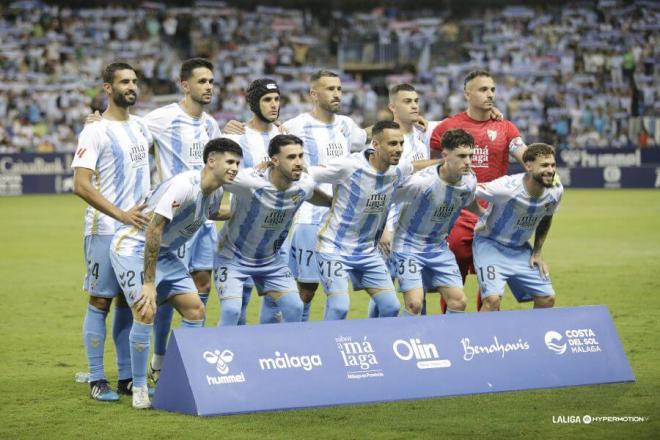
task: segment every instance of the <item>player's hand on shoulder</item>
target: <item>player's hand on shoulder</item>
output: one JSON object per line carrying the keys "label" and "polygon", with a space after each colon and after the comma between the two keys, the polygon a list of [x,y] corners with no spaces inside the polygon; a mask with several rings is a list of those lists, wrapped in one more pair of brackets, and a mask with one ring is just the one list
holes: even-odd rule
{"label": "player's hand on shoulder", "polygon": [[428,127],[428,122],[425,118],[420,115],[417,120],[414,124],[425,132]]}
{"label": "player's hand on shoulder", "polygon": [[123,212],[123,215],[121,219],[122,223],[134,226],[140,229],[144,227],[148,224],[150,220],[148,216],[141,212],[148,205],[144,204],[138,204],[128,210]]}
{"label": "player's hand on shoulder", "polygon": [[259,173],[262,173],[268,169],[273,167],[272,161],[268,160],[264,160],[258,164],[254,167]]}
{"label": "player's hand on shoulder", "polygon": [[239,121],[233,120],[229,120],[222,130],[222,134],[241,135],[245,134],[245,124]]}
{"label": "player's hand on shoulder", "polygon": [[391,249],[392,236],[392,232],[388,228],[384,228],[383,232],[379,241],[378,246],[382,254],[387,257],[390,253]]}
{"label": "player's hand on shoulder", "polygon": [[498,121],[500,121],[504,119],[504,115],[503,114],[498,108],[493,106],[490,110],[490,119]]}
{"label": "player's hand on shoulder", "polygon": [[98,122],[102,120],[102,116],[100,112],[97,110],[93,113],[89,114],[86,116],[84,124],[87,125],[92,124],[90,123]]}

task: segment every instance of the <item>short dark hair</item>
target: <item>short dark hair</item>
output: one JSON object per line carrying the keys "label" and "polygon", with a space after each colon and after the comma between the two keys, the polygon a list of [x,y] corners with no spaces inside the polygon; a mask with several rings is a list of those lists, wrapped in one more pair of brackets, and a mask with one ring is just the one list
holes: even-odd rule
{"label": "short dark hair", "polygon": [[199,68],[206,68],[212,71],[214,70],[213,64],[207,59],[203,58],[192,58],[183,62],[180,69],[180,81],[185,81],[189,79],[192,75],[194,69]]}
{"label": "short dark hair", "polygon": [[535,161],[538,156],[544,156],[555,155],[555,151],[554,147],[548,144],[542,143],[533,143],[527,146],[527,150],[523,154],[523,162],[531,162]]}
{"label": "short dark hair", "polygon": [[451,151],[461,146],[465,146],[474,147],[474,137],[461,128],[446,131],[443,135],[441,139],[441,145],[443,150]]}
{"label": "short dark hair", "polygon": [[372,138],[376,137],[386,129],[400,129],[400,125],[394,121],[380,120],[373,125],[372,130]]}
{"label": "short dark hair", "polygon": [[339,77],[339,75],[331,71],[327,70],[319,70],[312,74],[310,78],[310,82],[314,82],[319,80],[320,78],[325,77]]}
{"label": "short dark hair", "polygon": [[403,83],[395,85],[389,89],[389,99],[392,100],[399,92],[404,91],[416,92],[416,89],[410,84],[406,83]]}
{"label": "short dark hair", "polygon": [[275,136],[270,140],[268,148],[268,153],[269,157],[273,157],[275,155],[280,153],[281,147],[294,144],[303,146],[303,141],[298,137],[294,135],[288,134],[280,134]]}
{"label": "short dark hair", "polygon": [[218,152],[219,153],[224,153],[228,152],[237,154],[238,156],[243,157],[243,153],[241,148],[238,143],[230,139],[226,138],[216,138],[208,141],[204,148],[203,153],[203,160],[206,165],[209,155],[212,153]]}
{"label": "short dark hair", "polygon": [[131,70],[135,72],[135,69],[129,64],[125,62],[114,62],[105,66],[102,73],[102,79],[104,83],[112,84],[114,79],[114,75],[116,71],[123,70]]}
{"label": "short dark hair", "polygon": [[465,78],[464,81],[464,88],[466,88],[467,84],[473,79],[481,76],[488,77],[492,78],[492,76],[488,71],[482,70],[474,70],[470,72],[469,72]]}

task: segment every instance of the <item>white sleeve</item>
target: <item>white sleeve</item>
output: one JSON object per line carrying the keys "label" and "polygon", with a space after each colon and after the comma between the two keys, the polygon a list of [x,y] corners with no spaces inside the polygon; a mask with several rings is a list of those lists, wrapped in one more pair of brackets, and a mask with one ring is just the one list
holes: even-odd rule
{"label": "white sleeve", "polygon": [[351,150],[360,151],[366,147],[367,135],[366,131],[360,127],[350,118],[348,118],[350,130],[351,134],[350,133]]}
{"label": "white sleeve", "polygon": [[239,170],[234,180],[231,184],[225,184],[223,187],[224,191],[226,191],[231,194],[240,195],[245,195],[251,192],[251,188],[255,186],[255,179],[251,176],[255,169],[251,168],[246,168]]}
{"label": "white sleeve", "polygon": [[209,135],[209,139],[214,139],[218,138],[222,136],[222,134],[221,130],[217,121],[213,116],[209,115],[208,114],[209,127],[210,129],[208,135]]}
{"label": "white sleeve", "polygon": [[165,129],[170,126],[167,115],[164,112],[157,109],[147,114],[142,118],[145,124],[151,135],[157,137],[160,135],[162,135]]}
{"label": "white sleeve", "polygon": [[301,133],[300,134],[300,130],[298,130],[298,126],[297,122],[298,118],[295,118],[288,120],[282,124],[282,126],[286,131],[288,133],[300,137]]}
{"label": "white sleeve", "polygon": [[178,179],[171,181],[169,188],[165,191],[155,205],[154,212],[171,221],[181,206],[186,203],[190,193],[188,186],[182,185]]}
{"label": "white sleeve", "polygon": [[78,146],[71,165],[72,168],[76,168],[80,167],[95,170],[97,164],[98,158],[101,153],[102,143],[98,128],[100,124],[98,123],[91,123],[93,124],[86,125],[78,137]]}
{"label": "white sleeve", "polygon": [[401,159],[401,160],[397,166],[401,173],[400,180],[400,182],[403,182],[414,173],[414,169],[413,165],[411,161],[406,159]]}
{"label": "white sleeve", "polygon": [[311,177],[318,183],[326,183],[335,184],[343,182],[353,171],[353,163],[345,158],[340,158],[329,161],[326,166],[310,166],[308,171]]}
{"label": "white sleeve", "polygon": [[506,193],[505,183],[506,175],[505,177],[497,179],[487,183],[481,183],[477,184],[476,191],[476,196],[481,199],[485,200],[489,202],[493,202],[501,195]]}

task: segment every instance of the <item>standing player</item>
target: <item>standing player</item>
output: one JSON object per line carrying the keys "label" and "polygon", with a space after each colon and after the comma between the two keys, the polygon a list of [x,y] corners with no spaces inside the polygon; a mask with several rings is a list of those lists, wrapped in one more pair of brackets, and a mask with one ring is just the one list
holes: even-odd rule
{"label": "standing player", "polygon": [[[79,136],[78,147],[71,166],[74,170],[74,193],[90,204],[85,212],[84,241],[84,252],[87,265],[84,288],[90,296],[83,327],[83,334],[90,372],[90,396],[94,399],[104,401],[118,401],[118,395],[109,386],[105,375],[103,359],[106,330],[105,320],[113,298],[121,291],[110,262],[108,251],[113,235],[121,223],[137,227],[145,226],[149,219],[139,211],[144,207],[141,203],[150,186],[149,166],[147,156],[152,139],[143,121],[129,113],[129,108],[136,103],[138,93],[136,72],[129,64],[117,62],[107,65],[103,72],[103,89],[108,98],[108,107],[99,121],[86,125]],[[119,379],[118,392],[130,395],[130,360],[129,331],[131,324],[130,310],[125,307],[116,307],[112,333],[116,344]]]}
{"label": "standing player", "polygon": [[244,169],[240,171],[233,184],[225,189],[233,195],[230,219],[223,225],[215,257],[214,278],[220,299],[240,295],[246,280],[251,277],[260,296],[270,296],[271,302],[263,302],[259,321],[263,323],[273,322],[279,310],[285,322],[300,321],[302,317],[303,305],[287,262],[279,252],[287,236],[297,210],[307,200],[329,206],[330,198],[315,190],[316,182],[303,172],[303,154],[302,141],[294,135],[277,135],[269,142],[269,156],[273,166],[263,172],[256,169]]}
{"label": "standing player", "polygon": [[388,269],[376,245],[385,223],[387,214],[395,188],[414,171],[411,161],[401,161],[404,140],[398,123],[388,121],[380,121],[373,126],[373,149],[328,162],[327,166],[310,167],[310,173],[319,183],[332,183],[335,188],[331,210],[325,214],[318,236],[316,252],[320,276],[327,298],[324,319],[345,319],[350,305],[348,279],[350,274],[354,289],[365,289],[377,305],[380,317],[397,316],[400,307]]}
{"label": "standing player", "polygon": [[[357,126],[353,120],[346,116],[340,115],[342,92],[341,81],[337,74],[329,71],[321,70],[312,75],[310,79],[310,96],[313,106],[311,112],[302,114],[284,123],[284,127],[288,132],[297,136],[303,140],[304,154],[307,166],[325,165],[331,160],[348,156],[353,148],[363,149],[368,137],[368,131]],[[311,302],[318,287],[319,275],[315,251],[320,221],[328,209],[304,204],[297,217],[291,241],[291,247],[289,255],[289,264],[298,283],[301,298],[304,304],[303,320],[308,320]],[[332,192],[331,184],[320,186],[324,191]]]}
{"label": "standing player", "polygon": [[191,170],[176,175],[156,187],[148,197],[146,211],[152,217],[146,231],[132,226],[120,227],[115,234],[111,246],[110,256],[117,278],[132,309],[134,321],[130,334],[133,387],[133,407],[141,409],[151,407],[146,380],[151,331],[158,304],[169,302],[182,314],[182,327],[203,327],[205,309],[186,265],[176,254],[178,249],[191,239],[208,218],[213,218],[217,215],[223,195],[222,185],[231,184],[237,172],[242,154],[239,145],[228,139],[213,139],[207,143],[203,151],[204,166],[201,171]]}
{"label": "standing player", "polygon": [[[554,307],[555,296],[549,276],[549,269],[542,256],[541,251],[551,225],[553,215],[557,209],[563,192],[561,184],[554,181],[556,165],[553,147],[540,143],[529,144],[523,156],[526,173],[502,177],[485,184],[478,184],[477,197],[489,201],[489,208],[477,223],[473,245],[474,261],[482,299],[482,311],[498,311],[506,282],[519,302],[534,300],[534,308]],[[535,237],[533,249],[528,242],[533,233]]]}
{"label": "standing player", "polygon": [[[192,58],[182,63],[180,70],[180,84],[184,94],[182,100],[154,110],[145,116],[145,121],[154,138],[154,154],[157,171],[155,181],[162,182],[184,171],[199,170],[203,167],[203,149],[209,140],[219,137],[221,133],[216,120],[204,111],[204,107],[211,102],[214,82],[212,63],[202,58]],[[187,242],[185,247],[176,252],[186,262],[202,301],[206,305],[211,287],[211,272],[213,265],[213,253],[218,238],[214,222],[209,220],[198,231],[194,238]],[[154,354],[150,366],[150,376],[156,383],[162,365],[172,320],[173,310],[169,303],[159,308],[154,327]]]}
{"label": "standing player", "polygon": [[[487,71],[471,71],[464,80],[464,94],[468,107],[466,111],[450,117],[440,122],[431,135],[430,145],[432,158],[439,155],[442,149],[441,140],[443,134],[450,129],[461,128],[468,132],[475,139],[475,149],[472,161],[472,168],[476,175],[478,183],[484,183],[505,175],[508,168],[510,155],[523,165],[522,158],[526,147],[516,126],[508,120],[491,120],[491,112],[494,106],[495,94],[495,82]],[[464,209],[451,231],[448,240],[450,248],[455,255],[464,281],[469,272],[475,273],[472,261],[472,242],[474,226],[478,217]],[[476,308],[480,308],[480,295]]]}
{"label": "standing player", "polygon": [[[251,82],[246,91],[246,99],[254,116],[241,128],[243,133],[239,135],[223,135],[239,143],[244,153],[244,157],[241,165],[245,168],[251,168],[269,160],[268,149],[270,140],[279,134],[283,133],[282,129],[273,123],[279,118],[280,102],[280,91],[275,81],[267,78],[261,78]],[[248,279],[243,286],[242,296],[226,296],[222,299],[220,325],[242,325],[246,323],[246,313],[254,283]],[[270,301],[269,296],[264,296],[262,301]]]}
{"label": "standing player", "polygon": [[455,257],[448,248],[446,238],[463,207],[477,214],[481,214],[483,209],[475,200],[476,177],[470,171],[474,140],[468,133],[460,129],[446,131],[442,139],[442,156],[444,161],[441,166],[429,167],[414,175],[396,190],[394,201],[399,211],[399,215],[393,240],[391,257],[405,302],[404,316],[417,316],[421,311],[425,289],[438,290],[447,303],[449,312],[464,312],[466,304],[462,281]]}

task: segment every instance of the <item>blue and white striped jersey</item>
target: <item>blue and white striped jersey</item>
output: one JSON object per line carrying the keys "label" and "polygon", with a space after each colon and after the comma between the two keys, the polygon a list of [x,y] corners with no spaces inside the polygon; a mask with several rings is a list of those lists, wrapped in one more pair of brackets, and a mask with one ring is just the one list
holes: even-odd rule
{"label": "blue and white striped jersey", "polygon": [[333,183],[333,203],[329,211],[325,214],[319,234],[316,251],[344,255],[367,255],[375,251],[376,242],[383,230],[394,191],[413,171],[412,163],[404,159],[396,166],[392,166],[384,173],[378,172],[369,162],[368,158],[375,150],[369,149],[363,152],[353,154],[347,158],[337,159],[328,163],[327,166],[316,166],[309,169],[310,175],[319,183]]}
{"label": "blue and white striped jersey", "polygon": [[402,158],[411,161],[416,161],[429,159],[429,147],[426,141],[426,133],[418,128],[414,127],[410,133],[404,135],[404,139],[403,154]]}
{"label": "blue and white striped jersey", "polygon": [[475,228],[475,235],[491,239],[512,247],[521,246],[531,238],[541,220],[546,216],[553,215],[557,209],[563,193],[563,187],[560,183],[550,188],[545,188],[542,196],[538,198],[531,198],[524,187],[523,179],[526,173],[522,173],[514,175],[501,177],[490,182],[477,185],[477,198],[483,199],[489,202],[488,210],[479,220]]}
{"label": "blue and white striped jersey", "polygon": [[[72,164],[72,168],[86,168],[94,171],[91,184],[110,202],[122,210],[127,210],[140,203],[149,191],[150,183],[148,156],[149,147],[153,141],[150,133],[142,119],[131,115],[128,121],[113,121],[106,119],[85,125],[79,136],[77,149]],[[113,235],[121,223],[90,206],[85,211],[84,235]]]}
{"label": "blue and white striped jersey", "polygon": [[244,135],[235,135],[223,134],[222,136],[230,139],[238,143],[243,152],[243,157],[241,161],[241,168],[252,168],[269,159],[268,152],[268,148],[270,140],[277,135],[286,133],[280,128],[273,124],[270,132],[262,132],[246,126]]}
{"label": "blue and white striped jersey", "polygon": [[312,198],[316,183],[309,175],[303,174],[299,181],[294,181],[288,189],[280,191],[271,183],[270,170],[260,172],[252,168],[240,170],[233,183],[224,189],[233,195],[231,210],[233,214],[230,220],[226,221],[220,232],[217,253],[222,257],[236,261],[241,264],[252,266],[263,266],[271,263],[276,259],[278,252],[286,238],[296,213],[305,200]]}
{"label": "blue and white striped jersey", "polygon": [[221,133],[217,121],[205,112],[199,118],[195,118],[185,113],[178,103],[173,103],[154,110],[146,115],[144,119],[154,138],[154,154],[157,172],[154,178],[154,184],[162,182],[179,173],[190,170],[203,168],[203,148],[209,140],[220,137]]}
{"label": "blue and white striped jersey", "polygon": [[[144,211],[147,215],[159,214],[170,221],[163,228],[161,240],[161,252],[175,251],[192,237],[208,218],[218,211],[223,195],[223,187],[219,188],[208,196],[204,196],[201,190],[201,170],[192,170],[174,176],[157,186],[149,195],[146,200],[147,206]],[[133,255],[144,256],[145,230],[128,225],[122,225],[115,234],[112,247],[117,254],[129,256]]]}
{"label": "blue and white striped jersey", "polygon": [[[361,128],[348,116],[336,115],[333,122],[329,124],[320,121],[307,112],[283,123],[283,126],[289,134],[297,136],[303,140],[304,157],[307,166],[326,165],[330,160],[348,156],[353,149],[361,150],[365,148],[367,136],[365,131]],[[300,210],[296,222],[306,224],[319,224],[323,216],[329,208],[316,206],[306,203]],[[320,189],[327,193],[331,191],[331,185],[321,185]]]}
{"label": "blue and white striped jersey", "polygon": [[477,181],[473,174],[464,175],[457,184],[449,184],[438,175],[439,165],[426,168],[412,176],[396,189],[394,199],[399,215],[392,243],[392,252],[408,252],[419,253],[437,251],[439,244],[445,240],[451,228],[460,214],[461,209],[468,206],[474,200]]}

